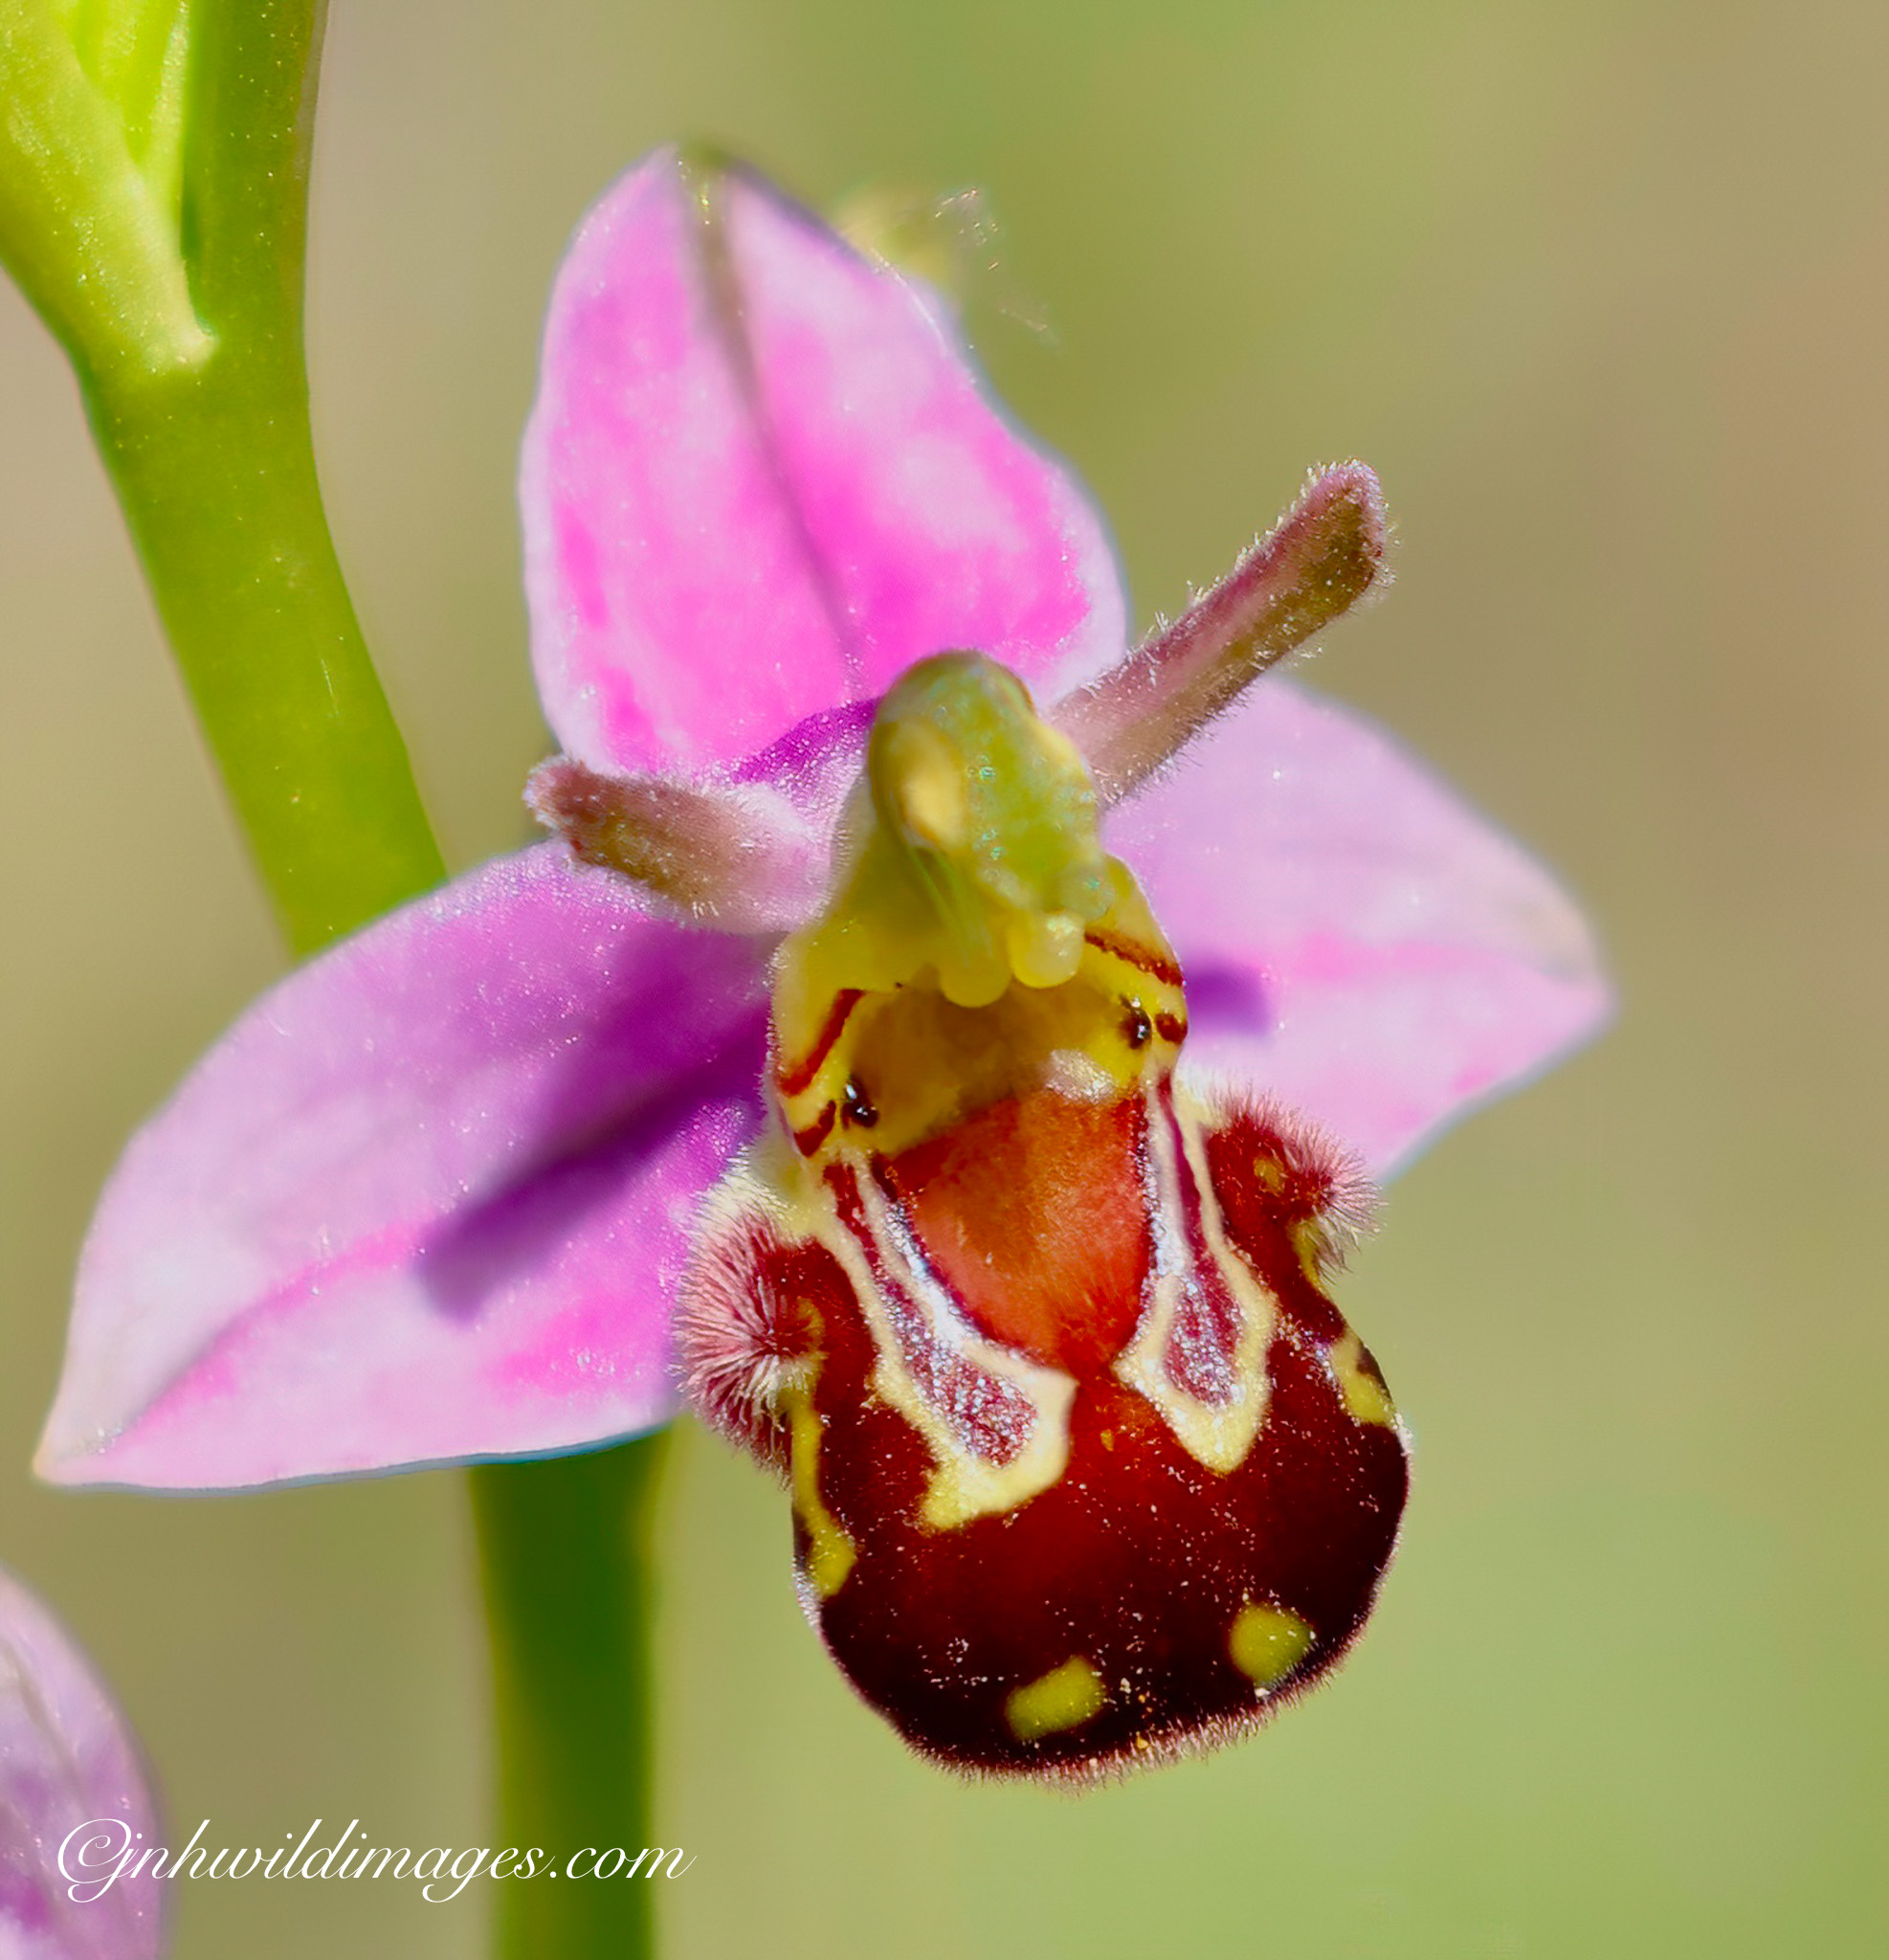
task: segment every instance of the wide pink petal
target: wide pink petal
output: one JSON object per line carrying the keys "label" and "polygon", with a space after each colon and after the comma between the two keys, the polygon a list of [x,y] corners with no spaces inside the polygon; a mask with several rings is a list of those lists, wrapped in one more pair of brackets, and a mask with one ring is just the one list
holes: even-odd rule
{"label": "wide pink petal", "polygon": [[581,226],[556,280],[521,474],[534,657],[546,714],[567,752],[603,770],[700,769],[735,763],[825,708],[876,696],[912,660],[945,648],[977,648],[1011,665],[1053,696],[1119,657],[1125,644],[1122,601],[1103,529],[1078,488],[992,408],[934,296],[858,255],[810,214],[739,170],[712,174],[713,227],[703,218],[696,173],[665,149],[622,177]]}
{"label": "wide pink petal", "polygon": [[66,1368],[38,1464],[56,1481],[210,1488],[358,1472],[435,1460],[559,1450],[645,1429],[674,1412],[666,1319],[697,1200],[754,1125],[764,1047],[765,944],[655,919],[628,883],[550,843],[494,863],[376,924],[292,975],[244,1015],[131,1145],[102,1199],[81,1259]]}
{"label": "wide pink petal", "polygon": [[1139,873],[1188,975],[1190,1025],[1183,1074],[1264,1089],[1325,1125],[1382,1173],[1440,1126],[1591,1034],[1609,1013],[1610,996],[1590,932],[1577,908],[1542,866],[1364,719],[1278,679],[1265,680],[1164,777],[1115,813],[1108,841]]}
{"label": "wide pink petal", "polygon": [[113,1699],[71,1637],[44,1605],[6,1571],[0,1569],[0,1953],[7,1960],[151,1960],[163,1945],[163,1884],[140,1854],[163,1848],[158,1812],[136,1744]]}

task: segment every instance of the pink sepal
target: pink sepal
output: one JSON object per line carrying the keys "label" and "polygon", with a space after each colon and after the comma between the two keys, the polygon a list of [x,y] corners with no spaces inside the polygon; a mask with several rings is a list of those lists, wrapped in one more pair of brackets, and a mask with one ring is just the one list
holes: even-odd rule
{"label": "pink sepal", "polygon": [[534,657],[546,714],[568,754],[616,773],[733,767],[823,709],[878,696],[912,660],[947,648],[975,648],[1008,663],[1051,699],[1120,657],[1125,640],[1122,600],[1103,528],[1078,486],[992,407],[937,301],[922,287],[862,257],[809,213],[743,170],[693,165],[663,149],[619,179],[580,227],[554,286],[521,483]]}
{"label": "pink sepal", "polygon": [[1275,678],[1268,679],[1189,748],[1176,767],[1113,813],[1107,841],[1139,874],[1187,973],[1191,1028],[1182,1074],[1261,1089],[1327,1126],[1383,1175],[1440,1126],[1592,1034],[1610,1013],[1611,997],[1589,930],[1576,906],[1542,866],[1363,718]]}
{"label": "pink sepal", "polygon": [[674,1413],[667,1318],[698,1201],[758,1122],[767,945],[654,918],[625,880],[578,864],[555,842],[498,861],[375,924],[290,976],[244,1015],[131,1145],[104,1194],[83,1252],[65,1370],[37,1464],[54,1481],[216,1488],[568,1448],[649,1428]]}

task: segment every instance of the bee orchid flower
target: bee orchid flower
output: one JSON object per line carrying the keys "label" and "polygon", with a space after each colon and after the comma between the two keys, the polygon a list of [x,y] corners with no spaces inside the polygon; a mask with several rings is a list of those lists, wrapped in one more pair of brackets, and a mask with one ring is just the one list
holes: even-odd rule
{"label": "bee orchid flower", "polygon": [[1226,579],[1134,652],[1106,533],[1076,482],[992,407],[939,296],[861,255],[748,173],[663,151],[620,179],[581,227],[556,281],[521,477],[533,654],[546,716],[563,747],[528,792],[553,835],[389,916],[296,971],[246,1013],[126,1150],[84,1246],[65,1371],[38,1462],[58,1482],[210,1489],[587,1448],[664,1422],[682,1394],[789,1481],[803,1597],[853,1682],[922,1749],[966,1769],[1080,1773],[1239,1727],[1328,1664],[1361,1624],[1395,1539],[1405,1442],[1378,1370],[1323,1292],[1376,1175],[1445,1123],[1590,1032],[1606,995],[1582,918],[1541,868],[1367,724],[1263,672],[1379,581],[1385,528],[1376,479],[1360,464],[1327,469]]}

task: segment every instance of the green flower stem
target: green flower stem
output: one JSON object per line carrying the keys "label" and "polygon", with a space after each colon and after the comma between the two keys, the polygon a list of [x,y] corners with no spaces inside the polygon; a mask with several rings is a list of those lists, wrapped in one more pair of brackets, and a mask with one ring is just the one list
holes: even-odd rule
{"label": "green flower stem", "polygon": [[299,366],[233,347],[217,353],[197,375],[91,390],[95,430],[140,549],[167,634],[256,862],[293,949],[305,953],[437,882],[443,869],[395,726],[360,633],[328,534],[314,469]]}
{"label": "green flower stem", "polygon": [[301,330],[306,193],[322,9],[308,0],[199,0],[192,12],[189,114],[183,154],[183,243],[192,300],[212,345],[200,362],[156,366],[74,349],[93,421],[187,684],[291,946],[303,953],[437,882],[443,868],[395,725],[363,639],[327,529],[313,457]]}
{"label": "green flower stem", "polygon": [[[652,1919],[656,1887],[647,1876],[589,1877],[595,1854],[649,1848],[651,1520],[664,1439],[659,1434],[607,1450],[544,1461],[483,1465],[470,1471],[492,1630],[500,1770],[500,1844],[548,1853],[553,1870],[501,1882],[498,1894],[498,1953],[505,1960],[640,1960],[654,1952]],[[566,1868],[580,1852],[586,1855],[574,1874]]]}
{"label": "green flower stem", "polygon": [[[78,60],[49,0],[0,0],[0,85],[13,88],[18,124],[0,125],[0,250],[68,351],[169,639],[264,883],[294,950],[310,951],[436,883],[443,864],[349,599],[323,513],[310,429],[301,323],[307,180],[322,10],[319,0],[188,0],[188,69],[174,224],[151,188],[164,174],[128,145],[136,123]],[[633,1960],[651,1951],[649,1881],[564,1877],[561,1864],[585,1846],[637,1852],[648,1838],[647,1553],[657,1443],[646,1441],[592,1455],[473,1471],[497,1687],[501,1843],[537,1844],[559,1857],[562,1874],[500,1886],[500,1951],[515,1960]]]}

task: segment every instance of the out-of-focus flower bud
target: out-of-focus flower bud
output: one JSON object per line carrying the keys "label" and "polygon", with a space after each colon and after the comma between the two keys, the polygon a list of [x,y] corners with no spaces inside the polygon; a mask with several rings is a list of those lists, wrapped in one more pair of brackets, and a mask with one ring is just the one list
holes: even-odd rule
{"label": "out-of-focus flower bud", "polygon": [[67,1632],[36,1597],[0,1570],[0,1953],[7,1960],[151,1960],[163,1948],[162,1887],[157,1866],[162,1855],[157,1810],[138,1747],[113,1699]]}

